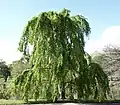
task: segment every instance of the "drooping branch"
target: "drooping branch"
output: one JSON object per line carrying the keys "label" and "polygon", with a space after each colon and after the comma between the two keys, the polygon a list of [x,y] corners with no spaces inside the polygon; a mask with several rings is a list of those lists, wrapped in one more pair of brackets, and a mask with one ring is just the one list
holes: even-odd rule
{"label": "drooping branch", "polygon": [[[69,91],[68,91],[70,88],[70,91],[75,90],[74,94],[78,93],[78,99],[85,98],[89,98],[90,94],[94,95],[95,93],[96,86],[96,83],[105,93],[103,94],[106,94],[108,89],[107,86],[108,86],[107,81],[107,79],[103,80],[106,76],[100,67],[98,72],[96,72],[97,68],[98,65],[90,66],[89,65],[91,61],[89,55],[86,59],[86,53],[84,50],[85,42],[84,38],[89,36],[90,32],[90,28],[89,24],[86,19],[82,16],[81,15],[73,16],[70,15],[70,11],[66,9],[64,9],[64,10],[58,13],[53,11],[45,12],[42,13],[28,22],[27,26],[26,26],[20,41],[19,46],[19,50],[25,54],[29,45],[29,44],[33,46],[33,49],[30,58],[29,62],[31,66],[32,65],[29,71],[25,71],[16,79],[15,86],[19,89],[17,90],[22,89],[24,98],[29,99],[28,92],[30,92],[35,99],[39,99],[41,97],[47,98],[47,99],[55,101],[56,97],[62,93],[62,98],[66,98],[66,94],[71,95]],[[101,90],[99,93],[100,93],[102,97],[102,93]],[[98,94],[95,96],[97,97],[100,95]],[[42,69],[44,68],[50,68],[48,69]],[[102,89],[101,85],[102,86],[105,85]],[[95,66],[95,70],[93,70],[94,67]],[[32,87],[33,89],[30,88]],[[67,89],[65,88],[68,87]]]}

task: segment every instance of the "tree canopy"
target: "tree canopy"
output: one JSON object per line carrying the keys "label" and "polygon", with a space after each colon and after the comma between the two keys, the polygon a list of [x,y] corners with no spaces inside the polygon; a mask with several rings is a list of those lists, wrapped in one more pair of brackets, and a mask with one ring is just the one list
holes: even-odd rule
{"label": "tree canopy", "polygon": [[5,82],[6,82],[9,76],[11,76],[10,68],[6,65],[6,62],[1,59],[0,60],[0,76],[2,76],[4,78]]}
{"label": "tree canopy", "polygon": [[11,70],[11,74],[13,78],[14,78],[20,74],[25,70],[28,68],[29,68],[29,66],[28,62],[25,62],[25,59],[21,58],[20,60],[15,60],[17,61],[12,62],[12,64],[10,64]]}
{"label": "tree canopy", "polygon": [[27,53],[31,45],[33,49],[30,55],[29,61],[30,65],[30,69],[25,70],[25,71],[16,78],[15,83],[16,91],[22,90],[23,92],[23,98],[27,100],[32,97],[33,98],[37,99],[44,98],[55,101],[58,98],[56,97],[64,99],[67,98],[74,99],[76,94],[77,95],[77,99],[87,99],[92,98],[96,99],[101,100],[106,98],[106,95],[109,91],[109,85],[107,76],[99,65],[91,61],[89,54],[86,53],[84,49],[85,45],[85,37],[88,37],[90,33],[90,28],[89,24],[84,16],[80,15],[72,16],[70,15],[70,11],[64,8],[61,12],[57,12],[53,11],[45,12],[40,13],[38,16],[34,17],[30,20],[25,28],[22,36],[19,43],[19,51],[23,52],[24,55],[27,55]]}

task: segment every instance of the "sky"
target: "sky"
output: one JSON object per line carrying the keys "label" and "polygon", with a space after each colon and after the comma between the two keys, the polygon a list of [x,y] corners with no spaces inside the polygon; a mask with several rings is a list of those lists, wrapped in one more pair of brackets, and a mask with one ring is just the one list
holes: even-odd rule
{"label": "sky", "polygon": [[86,45],[85,49],[88,53],[92,53],[95,51],[99,51],[104,46],[109,43],[112,44],[120,44],[120,16],[119,12],[120,8],[120,0],[0,0],[0,58],[4,60],[8,63],[11,63],[12,61],[20,59],[21,55],[21,53],[17,50],[19,41],[22,34],[23,30],[26,25],[28,20],[29,20],[34,16],[36,16],[41,12],[52,10],[59,11],[63,9],[64,8],[71,10],[71,14],[73,15],[77,15],[79,14],[84,16],[87,18],[91,28],[91,33],[89,39],[90,40],[86,40]]}

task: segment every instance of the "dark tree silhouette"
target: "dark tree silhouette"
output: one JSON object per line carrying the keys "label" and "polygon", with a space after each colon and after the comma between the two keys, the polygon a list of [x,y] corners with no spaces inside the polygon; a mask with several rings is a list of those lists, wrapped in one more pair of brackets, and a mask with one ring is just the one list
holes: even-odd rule
{"label": "dark tree silhouette", "polygon": [[8,77],[11,76],[10,68],[7,66],[5,61],[1,60],[0,61],[0,73],[3,78],[4,78],[5,82],[7,82]]}

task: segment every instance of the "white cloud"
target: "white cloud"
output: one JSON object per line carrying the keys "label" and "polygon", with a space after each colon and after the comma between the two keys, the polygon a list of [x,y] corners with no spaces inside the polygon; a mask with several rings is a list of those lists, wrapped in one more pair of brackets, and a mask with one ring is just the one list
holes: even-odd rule
{"label": "white cloud", "polygon": [[110,44],[115,45],[116,45],[120,46],[120,26],[114,26],[107,28],[103,33],[100,39],[96,40],[88,40],[86,44],[86,47],[85,48],[88,53],[92,53],[96,51],[100,51],[103,49],[101,48],[105,48],[103,47]]}
{"label": "white cloud", "polygon": [[11,62],[19,59],[20,59],[21,55],[22,54],[18,51],[17,50],[18,45],[17,47],[17,45],[9,41],[5,40],[0,40],[0,59],[2,59],[8,63],[6,64],[13,63]]}

